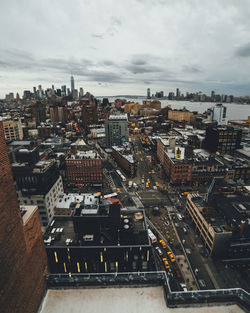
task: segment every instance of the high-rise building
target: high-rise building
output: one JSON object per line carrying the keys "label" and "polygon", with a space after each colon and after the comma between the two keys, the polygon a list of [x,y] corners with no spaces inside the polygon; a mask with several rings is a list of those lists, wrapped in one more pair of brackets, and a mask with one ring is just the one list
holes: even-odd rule
{"label": "high-rise building", "polygon": [[75,77],[71,76],[71,91],[72,95],[75,88],[74,82],[74,78]]}
{"label": "high-rise building", "polygon": [[124,141],[128,139],[129,132],[128,129],[128,121],[127,114],[116,114],[118,115],[111,114],[108,119],[105,120],[106,145],[109,147],[116,146],[120,146]]}
{"label": "high-rise building", "polygon": [[79,94],[79,98],[83,97],[84,95],[84,91],[82,87],[81,86]]}
{"label": "high-rise building", "polygon": [[22,140],[23,138],[23,133],[21,121],[21,118],[19,118],[18,121],[14,121],[10,120],[3,121],[3,126],[6,140],[10,141],[15,140]]}
{"label": "high-rise building", "polygon": [[37,91],[35,85],[33,88],[34,98],[38,97],[37,96]]}
{"label": "high-rise building", "polygon": [[32,117],[35,118],[37,124],[40,124],[41,122],[45,122],[46,118],[46,103],[41,101],[36,101],[31,107]]}
{"label": "high-rise building", "polygon": [[61,88],[61,94],[63,97],[67,95],[66,94],[67,90],[66,85],[62,85]]}
{"label": "high-rise building", "polygon": [[147,99],[150,99],[151,97],[150,88],[147,88]]}
{"label": "high-rise building", "polygon": [[54,213],[54,207],[57,200],[59,196],[59,194],[63,192],[63,188],[62,179],[59,175],[59,171],[56,164],[54,160],[39,161],[33,164],[29,164],[26,160],[26,163],[23,159],[21,164],[19,161],[12,163],[12,169],[16,184],[19,201],[25,205],[37,205],[38,207],[39,215],[42,227],[46,227],[53,217]]}
{"label": "high-rise building", "polygon": [[205,149],[209,150],[211,152],[218,152],[222,154],[226,154],[227,153],[231,154],[235,152],[235,150],[240,148],[240,146],[242,135],[242,130],[231,127],[224,126],[220,126],[218,127],[208,127],[206,130],[206,134],[203,145]]}
{"label": "high-rise building", "polygon": [[95,103],[91,103],[89,100],[83,101],[81,99],[80,103],[82,106],[82,120],[83,126],[87,131],[89,125],[93,125],[98,123],[97,107]]}
{"label": "high-rise building", "polygon": [[72,92],[72,96],[74,100],[78,99],[78,90],[76,89],[75,88]]}
{"label": "high-rise building", "polygon": [[226,107],[221,104],[215,104],[217,105],[212,108],[213,115],[212,113],[212,120],[217,122],[217,125],[226,125],[227,123],[226,113],[227,111],[227,107]]}
{"label": "high-rise building", "polygon": [[0,291],[1,289],[0,303],[1,313],[30,313],[37,312],[46,288],[45,278],[47,273],[47,259],[42,236],[37,210],[37,206],[24,206],[20,212],[15,186],[11,170],[4,135],[2,122],[0,120],[0,235],[1,241],[0,260]]}

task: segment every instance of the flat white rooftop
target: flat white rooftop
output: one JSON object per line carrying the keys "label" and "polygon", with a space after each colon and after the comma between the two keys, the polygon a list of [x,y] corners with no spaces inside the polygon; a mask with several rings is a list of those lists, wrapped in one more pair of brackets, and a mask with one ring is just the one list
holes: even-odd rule
{"label": "flat white rooftop", "polygon": [[56,290],[48,290],[39,312],[40,313],[92,313],[118,313],[150,313],[154,312],[161,313],[239,313],[245,312],[236,305],[224,305],[204,307],[177,308],[171,309],[167,307],[164,298],[162,287],[141,287],[139,288],[112,288],[90,289],[78,289]]}

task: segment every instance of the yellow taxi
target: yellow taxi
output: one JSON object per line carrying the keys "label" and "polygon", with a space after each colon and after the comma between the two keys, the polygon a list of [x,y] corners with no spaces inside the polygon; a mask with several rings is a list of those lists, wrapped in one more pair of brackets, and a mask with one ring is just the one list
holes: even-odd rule
{"label": "yellow taxi", "polygon": [[162,258],[162,259],[164,263],[164,267],[167,269],[171,268],[170,267],[170,266],[166,258]]}
{"label": "yellow taxi", "polygon": [[175,260],[174,256],[172,252],[169,251],[167,252],[169,257],[171,261],[171,262],[175,262]]}
{"label": "yellow taxi", "polygon": [[159,241],[164,249],[168,247],[167,246],[166,243],[162,240],[159,240]]}

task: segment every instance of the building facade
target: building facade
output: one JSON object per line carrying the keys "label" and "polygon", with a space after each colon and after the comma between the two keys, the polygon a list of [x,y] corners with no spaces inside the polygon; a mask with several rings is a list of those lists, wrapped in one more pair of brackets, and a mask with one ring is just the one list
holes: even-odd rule
{"label": "building facade", "polygon": [[106,120],[105,121],[105,125],[106,143],[107,147],[118,146],[120,146],[123,142],[127,140],[129,135],[127,114],[121,114],[117,115],[110,115],[108,119]]}
{"label": "building facade", "polygon": [[222,154],[232,154],[236,151],[235,150],[240,148],[240,146],[242,135],[242,131],[243,130],[234,128],[232,127],[221,126],[217,127],[207,127],[206,132],[205,139],[203,144],[204,148],[213,153],[218,152]]}
{"label": "building facade", "polygon": [[100,196],[95,194],[84,197],[86,198],[82,201],[72,203],[73,213],[71,217],[65,216],[56,217],[48,228],[44,236],[48,258],[50,271],[53,274],[63,274],[70,275],[76,273],[104,273],[149,271],[154,269],[151,245],[148,237],[144,211],[140,210],[136,210],[131,211],[121,208],[119,203],[112,203],[108,200],[102,200]]}
{"label": "building facade", "polygon": [[112,146],[112,155],[113,157],[119,165],[128,175],[128,176],[132,177],[132,178],[136,176],[136,168],[137,170],[136,162],[131,152],[126,152],[126,149],[116,146]]}
{"label": "building facade", "polygon": [[52,219],[54,215],[54,211],[55,205],[60,194],[64,192],[62,179],[60,175],[55,161],[51,160],[47,161],[40,161],[34,164],[22,163],[16,163],[18,162],[12,164],[12,169],[16,184],[17,191],[19,202],[25,205],[37,205],[38,207],[39,215],[42,227],[46,227],[47,225]]}
{"label": "building facade", "polygon": [[14,121],[6,120],[8,121],[3,121],[3,126],[5,137],[7,141],[20,140],[24,139],[23,138],[23,132],[22,127],[21,120],[19,117],[18,121]]}
{"label": "building facade", "polygon": [[90,150],[88,151],[79,151],[75,154],[73,154],[66,159],[66,174],[68,182],[83,183],[103,183],[103,163],[101,158],[96,151]]}
{"label": "building facade", "polygon": [[1,312],[4,313],[30,313],[37,312],[46,289],[47,261],[46,253],[44,247],[38,215],[37,208],[35,206],[22,208],[22,212],[20,212],[17,196],[8,156],[7,148],[5,142],[2,122],[0,120],[0,217],[0,231],[1,245],[0,258],[1,262],[0,271],[0,288],[1,292],[0,303]]}

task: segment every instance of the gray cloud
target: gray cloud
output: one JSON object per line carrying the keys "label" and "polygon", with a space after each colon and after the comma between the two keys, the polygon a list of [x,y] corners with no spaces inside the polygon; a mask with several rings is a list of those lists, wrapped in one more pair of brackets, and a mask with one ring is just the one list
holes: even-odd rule
{"label": "gray cloud", "polygon": [[48,83],[66,83],[71,73],[75,75],[76,86],[82,84],[85,90],[89,89],[94,94],[117,94],[123,91],[134,94],[144,94],[146,86],[167,92],[178,87],[183,90],[191,91],[215,89],[219,93],[242,93],[249,94],[250,78],[250,62],[244,62],[250,54],[249,32],[250,26],[250,8],[248,0],[217,0],[203,1],[191,0],[187,1],[153,0],[120,0],[78,1],[76,6],[65,0],[44,0],[40,3],[28,0],[1,0],[0,21],[1,34],[0,43],[0,75],[4,77],[0,84],[1,98],[6,92],[27,89],[31,84]]}
{"label": "gray cloud", "polygon": [[102,39],[104,38],[103,35],[99,34],[93,34],[91,35],[93,38]]}
{"label": "gray cloud", "polygon": [[243,57],[249,57],[250,55],[250,43],[247,44],[240,47],[236,50],[236,56]]}

